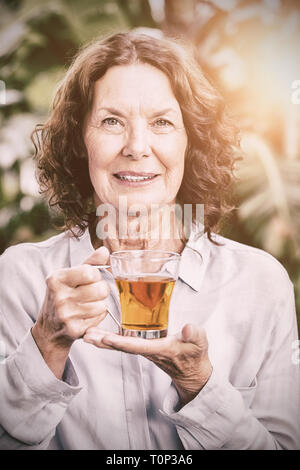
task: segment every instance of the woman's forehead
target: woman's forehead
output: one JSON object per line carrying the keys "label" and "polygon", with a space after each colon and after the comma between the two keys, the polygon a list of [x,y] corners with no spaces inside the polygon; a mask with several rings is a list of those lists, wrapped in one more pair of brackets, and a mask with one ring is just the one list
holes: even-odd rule
{"label": "woman's forehead", "polygon": [[93,106],[97,111],[107,108],[112,108],[136,111],[140,109],[146,110],[150,113],[154,113],[158,110],[167,110],[171,113],[177,113],[181,110],[175,97],[168,77],[160,70],[148,64],[134,64],[123,66],[115,66],[108,69],[104,76],[95,83]]}

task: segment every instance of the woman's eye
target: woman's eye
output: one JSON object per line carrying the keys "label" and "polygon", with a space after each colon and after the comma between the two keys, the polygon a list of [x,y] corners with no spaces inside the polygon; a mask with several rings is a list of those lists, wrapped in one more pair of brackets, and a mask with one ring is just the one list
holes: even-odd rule
{"label": "woman's eye", "polygon": [[154,125],[158,127],[167,127],[172,125],[170,121],[163,119],[159,119],[155,121]]}
{"label": "woman's eye", "polygon": [[107,125],[111,126],[115,127],[113,126],[121,125],[121,123],[115,118],[107,118],[103,120],[102,123]]}

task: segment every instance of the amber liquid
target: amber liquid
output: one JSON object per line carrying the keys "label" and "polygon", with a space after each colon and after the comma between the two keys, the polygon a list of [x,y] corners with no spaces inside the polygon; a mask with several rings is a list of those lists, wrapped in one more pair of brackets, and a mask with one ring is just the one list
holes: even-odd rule
{"label": "amber liquid", "polygon": [[159,277],[139,277],[141,278],[129,279],[116,278],[116,283],[119,291],[122,317],[121,323],[124,329],[141,330],[162,330],[167,329],[169,308],[170,301],[175,282],[174,279],[170,279]]}

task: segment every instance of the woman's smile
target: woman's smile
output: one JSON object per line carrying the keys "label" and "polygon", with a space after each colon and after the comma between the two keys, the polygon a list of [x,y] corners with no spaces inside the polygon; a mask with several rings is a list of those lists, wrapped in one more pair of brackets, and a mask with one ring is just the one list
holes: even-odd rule
{"label": "woman's smile", "polygon": [[113,176],[118,184],[125,186],[132,187],[136,187],[148,185],[156,182],[160,175],[160,174],[145,172],[122,171],[119,172],[115,173],[114,172]]}

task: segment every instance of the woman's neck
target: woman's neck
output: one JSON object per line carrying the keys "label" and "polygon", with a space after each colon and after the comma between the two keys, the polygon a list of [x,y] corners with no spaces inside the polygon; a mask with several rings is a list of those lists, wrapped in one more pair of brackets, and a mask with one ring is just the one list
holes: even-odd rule
{"label": "woman's neck", "polygon": [[140,250],[158,250],[171,251],[181,253],[187,241],[184,235],[182,224],[174,219],[172,224],[166,228],[160,221],[158,225],[157,230],[153,231],[153,227],[150,227],[147,220],[147,224],[139,217],[128,217],[128,227],[135,228],[134,233],[125,235],[119,236],[120,231],[117,223],[114,231],[113,236],[103,236],[103,232],[99,229],[100,218],[96,218],[89,225],[89,229],[92,245],[96,249],[102,246],[107,247],[110,252],[139,249]]}
{"label": "woman's neck", "polygon": [[183,249],[185,244],[183,240],[170,239],[166,240],[137,239],[112,239],[108,238],[103,241],[103,245],[108,248],[109,251],[112,252],[124,250],[147,250],[145,249],[153,250],[157,250],[170,251],[180,253]]}

